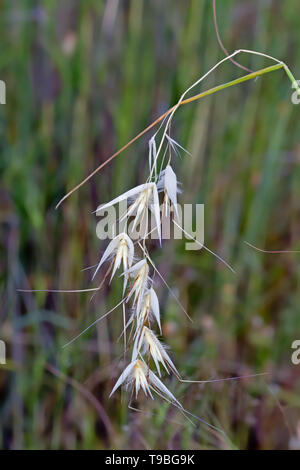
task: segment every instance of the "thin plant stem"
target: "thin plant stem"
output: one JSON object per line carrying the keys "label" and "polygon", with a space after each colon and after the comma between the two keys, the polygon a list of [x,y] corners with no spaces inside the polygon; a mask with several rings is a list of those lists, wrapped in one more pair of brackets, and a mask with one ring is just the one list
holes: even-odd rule
{"label": "thin plant stem", "polygon": [[[228,51],[224,45],[221,39],[218,25],[216,9],[216,0],[212,0],[213,12],[213,17],[215,29],[217,40],[221,48],[227,57],[230,55]],[[242,69],[250,73],[253,72],[253,71],[236,61],[232,58],[230,58],[230,60],[233,64]]]}
{"label": "thin plant stem", "polygon": [[300,89],[293,75],[287,65],[270,56],[265,54],[247,50],[239,50],[234,52],[231,56],[226,57],[222,62],[241,52],[250,53],[258,55],[275,60],[277,64],[259,70],[248,74],[226,83],[217,86],[181,101],[172,107],[159,117],[116,152],[108,158],[94,170],[83,180],[79,184],[73,188],[60,200],[56,206],[56,209],[72,194],[76,191],[88,181],[110,162],[128,148],[141,137],[172,113],[180,106],[193,102],[235,85],[251,80],[282,68],[284,69],[300,96]]}

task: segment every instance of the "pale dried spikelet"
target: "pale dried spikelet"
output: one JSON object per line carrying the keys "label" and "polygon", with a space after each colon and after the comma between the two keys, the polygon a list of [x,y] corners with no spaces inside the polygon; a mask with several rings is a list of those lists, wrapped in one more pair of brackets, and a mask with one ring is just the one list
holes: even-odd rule
{"label": "pale dried spikelet", "polygon": [[153,400],[153,396],[151,390],[164,395],[168,399],[175,403],[178,406],[182,408],[182,406],[171,392],[167,388],[155,374],[150,370],[142,360],[136,359],[129,364],[120,376],[112,390],[110,396],[122,385],[130,386],[134,387],[135,391],[136,398],[141,388],[144,392],[147,397],[149,395]]}
{"label": "pale dried spikelet", "polygon": [[156,366],[159,376],[161,376],[160,366],[159,363],[161,363],[164,367],[168,374],[170,369],[172,371],[178,376],[180,376],[175,366],[166,351],[165,348],[151,329],[144,325],[140,334],[136,338],[133,349],[133,353],[132,360],[135,360],[138,356],[139,353],[144,354],[149,352]]}
{"label": "pale dried spikelet", "polygon": [[161,334],[162,331],[161,328],[160,311],[158,299],[156,294],[152,286],[150,289],[146,289],[143,299],[140,303],[140,308],[138,311],[136,307],[133,308],[133,311],[125,327],[126,330],[130,324],[136,319],[136,330],[134,335],[134,339],[136,337],[145,323],[150,324],[153,318],[155,319],[158,325]]}
{"label": "pale dried spikelet", "polygon": [[128,388],[128,386],[133,385],[135,389],[136,398],[141,387],[146,395],[150,395],[153,400],[153,398],[149,386],[148,381],[146,376],[147,370],[144,363],[140,360],[135,360],[130,363],[125,369],[117,381],[110,394],[110,397],[121,385],[125,384]]}
{"label": "pale dried spikelet", "polygon": [[166,138],[169,144],[175,153],[176,155],[180,156],[180,150],[181,150],[185,153],[191,156],[193,155],[181,145],[172,138],[167,134],[166,133]]}
{"label": "pale dried spikelet", "polygon": [[136,306],[138,312],[140,308],[141,302],[143,298],[146,289],[149,282],[149,267],[146,259],[142,259],[126,271],[125,270],[124,275],[129,275],[134,278],[134,280],[127,297],[127,302],[134,294],[133,306]]}
{"label": "pale dried spikelet", "polygon": [[[109,244],[104,252],[100,261],[93,275],[93,279],[104,262],[114,257],[112,272],[110,282],[114,276],[116,272],[120,267],[121,263],[123,263],[123,270],[127,272],[132,265],[134,257],[134,245],[132,241],[127,234],[124,232],[115,237]],[[127,284],[128,276],[124,276],[124,285],[123,290],[125,290]]]}
{"label": "pale dried spikelet", "polygon": [[177,195],[180,191],[178,187],[177,177],[171,166],[168,164],[165,169],[160,173],[160,177],[158,182],[157,187],[160,191],[164,191],[164,195],[163,204],[165,215],[167,216],[172,205],[178,217]]}
{"label": "pale dried spikelet", "polygon": [[159,327],[160,332],[161,334],[161,330],[160,311],[159,304],[157,296],[153,288],[152,287],[146,291],[144,295],[143,301],[142,301],[140,310],[136,312],[137,324],[137,332],[141,327],[146,322],[150,323],[152,314],[155,319]]}
{"label": "pale dried spikelet", "polygon": [[149,150],[148,154],[149,166],[149,171],[151,172],[152,165],[154,165],[155,177],[156,179],[157,175],[157,164],[156,160],[157,150],[155,137],[154,136],[149,140],[148,144]]}
{"label": "pale dried spikelet", "polygon": [[124,200],[134,199],[134,201],[129,207],[125,213],[120,220],[122,221],[131,216],[135,214],[135,218],[133,226],[133,230],[141,220],[147,213],[148,209],[152,211],[154,214],[157,232],[160,240],[161,238],[160,223],[160,219],[159,200],[157,188],[155,183],[145,183],[134,188],[126,192],[109,202],[103,205],[100,205],[97,209],[97,211],[103,210]]}

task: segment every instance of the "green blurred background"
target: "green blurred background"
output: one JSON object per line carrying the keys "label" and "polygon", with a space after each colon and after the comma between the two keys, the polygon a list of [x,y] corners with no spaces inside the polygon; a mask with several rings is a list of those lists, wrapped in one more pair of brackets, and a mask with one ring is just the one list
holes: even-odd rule
{"label": "green blurred background", "polygon": [[[190,324],[164,286],[156,283],[161,304],[164,340],[172,349],[172,357],[184,377],[196,380],[269,372],[268,376],[202,385],[179,384],[174,378],[163,380],[189,411],[224,430],[224,436],[199,423],[194,428],[177,410],[158,400],[141,399],[135,404],[142,412],[129,411],[126,392],[107,399],[113,385],[124,366],[121,342],[116,342],[122,327],[122,310],[118,310],[67,348],[61,346],[120,300],[121,288],[117,280],[90,301],[90,294],[18,293],[17,289],[62,289],[91,287],[90,272],[81,269],[97,262],[106,245],[95,237],[96,218],[91,214],[97,205],[144,181],[147,169],[147,135],[55,210],[58,200],[101,162],[177,101],[184,90],[224,56],[217,42],[210,0],[64,0],[0,1],[0,77],[7,85],[7,104],[0,106],[1,189],[0,193],[1,283],[0,338],[7,343],[7,364],[0,366],[0,447],[14,449],[267,449],[300,448],[300,366],[291,364],[292,342],[300,337],[299,280],[299,254],[263,254],[244,244],[245,240],[262,248],[300,250],[299,107],[291,103],[291,83],[281,70],[178,109],[173,126],[173,136],[194,155],[176,161],[176,169],[184,189],[181,202],[205,203],[205,243],[235,267],[235,276],[206,251],[185,251],[183,241],[166,241],[161,249],[152,247],[157,266],[194,320]],[[216,0],[221,38],[229,51],[245,47],[269,54],[287,62],[297,78],[300,69],[299,0]],[[245,74],[228,61],[197,89],[196,93]],[[261,57],[242,55],[237,60],[256,71],[273,63]]]}

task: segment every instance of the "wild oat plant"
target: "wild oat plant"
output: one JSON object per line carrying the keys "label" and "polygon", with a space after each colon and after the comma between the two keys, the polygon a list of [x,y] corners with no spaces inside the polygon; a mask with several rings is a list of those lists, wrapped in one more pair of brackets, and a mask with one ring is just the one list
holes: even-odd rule
{"label": "wild oat plant", "polygon": [[[148,153],[149,175],[145,182],[127,191],[113,200],[98,207],[97,212],[107,209],[119,203],[129,201],[125,211],[120,217],[119,222],[123,222],[124,231],[115,235],[108,245],[96,267],[93,278],[97,276],[99,269],[106,263],[110,264],[99,287],[79,291],[98,291],[103,285],[109,276],[111,282],[118,272],[123,279],[123,296],[119,303],[111,310],[99,318],[66,345],[67,347],[88,329],[107,316],[115,309],[122,306],[123,318],[124,356],[130,351],[130,360],[113,387],[110,396],[123,386],[130,391],[129,408],[133,398],[137,398],[141,391],[152,400],[156,395],[179,409],[185,416],[190,415],[202,422],[201,418],[190,414],[161,380],[163,372],[174,375],[180,382],[197,383],[202,382],[183,379],[170,356],[168,349],[159,338],[162,332],[159,302],[153,276],[157,274],[166,287],[170,289],[167,283],[158,271],[152,258],[147,243],[150,233],[154,231],[161,243],[161,217],[168,217],[188,238],[194,239],[182,226],[178,214],[178,194],[180,190],[173,160],[179,152],[189,153],[171,137],[171,126],[174,115],[178,107],[227,88],[276,70],[284,69],[300,97],[300,90],[291,72],[285,63],[265,54],[248,50],[238,50],[219,62],[183,93],[177,104],[170,109],[96,169],[58,203],[57,207],[70,195],[130,145],[160,122],[158,128],[148,141]],[[218,67],[223,63],[240,53],[255,54],[273,61],[274,65],[253,72],[227,83],[220,85],[189,98],[184,97]],[[133,239],[132,234],[137,227],[143,227],[137,240]],[[233,270],[227,263],[211,251],[211,253]],[[178,305],[186,312],[177,298]],[[131,219],[131,230],[127,229]],[[149,225],[150,217],[154,223]]]}

